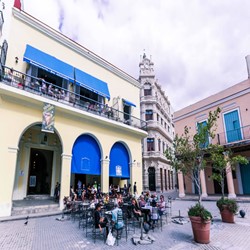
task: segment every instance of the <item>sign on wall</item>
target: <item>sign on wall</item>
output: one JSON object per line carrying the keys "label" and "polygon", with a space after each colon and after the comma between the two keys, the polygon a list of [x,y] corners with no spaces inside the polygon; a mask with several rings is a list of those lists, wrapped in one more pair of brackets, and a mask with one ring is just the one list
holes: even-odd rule
{"label": "sign on wall", "polygon": [[44,103],[43,112],[42,127],[42,131],[52,133],[54,133],[54,124],[55,112],[55,108],[52,104],[46,103]]}

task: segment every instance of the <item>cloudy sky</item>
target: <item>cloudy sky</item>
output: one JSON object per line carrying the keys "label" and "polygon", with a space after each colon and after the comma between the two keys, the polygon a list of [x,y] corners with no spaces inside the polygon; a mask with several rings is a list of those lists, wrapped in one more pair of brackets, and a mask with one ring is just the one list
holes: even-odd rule
{"label": "cloudy sky", "polygon": [[44,22],[80,43],[85,47],[112,63],[137,79],[139,75],[139,66],[140,56],[145,52],[148,57],[152,54],[152,59],[155,64],[156,77],[168,96],[175,111],[248,78],[245,58],[250,52],[250,0],[244,0],[42,0],[23,0],[24,10]]}

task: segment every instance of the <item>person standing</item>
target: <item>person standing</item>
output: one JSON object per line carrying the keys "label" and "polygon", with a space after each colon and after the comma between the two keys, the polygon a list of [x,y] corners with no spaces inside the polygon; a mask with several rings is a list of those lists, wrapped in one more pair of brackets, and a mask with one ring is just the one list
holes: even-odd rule
{"label": "person standing", "polygon": [[133,191],[134,195],[138,194],[137,193],[137,189],[136,182],[134,182]]}

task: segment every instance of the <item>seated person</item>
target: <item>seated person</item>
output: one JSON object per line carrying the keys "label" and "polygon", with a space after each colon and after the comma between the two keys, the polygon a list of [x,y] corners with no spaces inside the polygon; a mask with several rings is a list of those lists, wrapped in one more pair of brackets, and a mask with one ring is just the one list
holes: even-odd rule
{"label": "seated person", "polygon": [[117,203],[119,207],[122,207],[123,203],[123,198],[121,194],[118,194],[117,197]]}
{"label": "seated person", "polygon": [[96,206],[94,214],[94,220],[95,228],[99,228],[100,232],[102,232],[102,229],[105,228],[106,228],[106,235],[108,235],[108,224],[107,226],[108,221],[107,218],[101,216],[101,212],[100,214],[101,208],[101,204],[99,203],[97,204],[96,205]]}
{"label": "seated person", "polygon": [[157,204],[158,210],[159,215],[162,216],[165,210],[165,208],[166,204],[164,200],[164,196],[162,195],[160,195],[160,200]]}
{"label": "seated person", "polygon": [[123,213],[121,208],[116,204],[115,203],[114,208],[112,211],[112,222],[114,223],[114,227],[115,229],[119,229],[123,228],[124,224],[123,217]]}
{"label": "seated person", "polygon": [[132,211],[134,215],[137,219],[138,221],[139,217],[143,217],[144,219],[144,223],[150,224],[149,225],[151,228],[150,219],[151,219],[150,216],[150,210],[148,209],[146,209],[142,211],[139,207],[135,198],[133,198],[132,201],[132,206],[131,204]]}
{"label": "seated person", "polygon": [[105,205],[109,203],[109,196],[110,195],[106,194],[105,193],[103,201]]}
{"label": "seated person", "polygon": [[143,195],[142,196],[141,194],[139,203],[140,207],[144,207],[146,204],[146,202]]}
{"label": "seated person", "polygon": [[138,204],[135,198],[132,199],[132,203],[131,205],[132,211],[135,217],[136,218],[138,219],[139,217],[143,217],[143,214],[139,206],[138,205]]}

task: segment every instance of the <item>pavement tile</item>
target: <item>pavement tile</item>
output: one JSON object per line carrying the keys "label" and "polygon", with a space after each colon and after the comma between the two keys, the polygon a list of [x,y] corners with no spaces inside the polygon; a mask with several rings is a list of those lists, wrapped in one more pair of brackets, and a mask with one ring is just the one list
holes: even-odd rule
{"label": "pavement tile", "polygon": [[[219,211],[216,206],[215,201],[204,201],[203,205],[213,213],[214,220],[211,226],[211,242],[205,245],[196,243],[193,240],[192,230],[190,222],[183,225],[176,224],[171,222],[163,226],[163,232],[159,229],[149,233],[157,240],[150,245],[134,245],[131,240],[133,234],[129,234],[128,241],[123,237],[119,242],[119,246],[115,246],[111,247],[105,244],[102,239],[97,239],[95,244],[90,237],[86,238],[84,230],[78,228],[78,221],[67,220],[61,221],[56,220],[60,215],[45,217],[40,217],[30,218],[27,225],[24,225],[25,220],[19,220],[0,222],[0,249],[7,250],[33,250],[58,249],[62,250],[67,249],[88,249],[93,250],[114,248],[113,249],[125,250],[144,249],[163,250],[167,249],[174,250],[202,249],[207,250],[246,250],[250,249],[250,213],[250,203],[244,202],[239,204],[241,209],[246,210],[246,216],[244,219],[236,214],[236,224],[221,223]],[[195,201],[181,200],[174,200],[172,203],[172,216],[178,216],[180,214],[185,217],[185,220],[189,221],[187,217],[187,211],[189,207],[195,203]],[[140,235],[140,229],[138,228],[135,233]]]}

